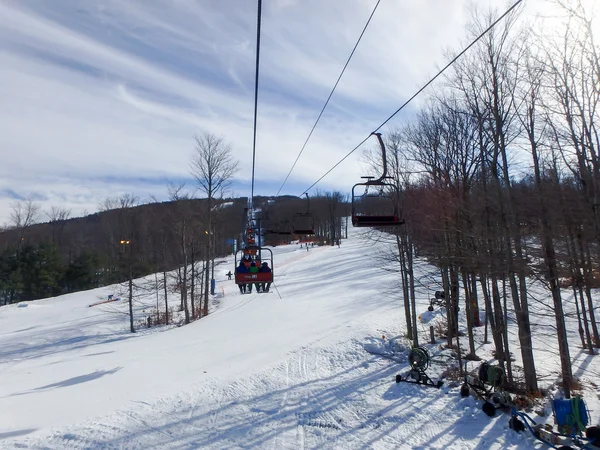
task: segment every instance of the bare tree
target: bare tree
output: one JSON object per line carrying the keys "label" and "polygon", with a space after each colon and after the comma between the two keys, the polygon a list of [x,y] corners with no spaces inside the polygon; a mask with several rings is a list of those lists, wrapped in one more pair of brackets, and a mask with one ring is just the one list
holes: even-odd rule
{"label": "bare tree", "polygon": [[34,202],[32,198],[24,200],[18,200],[10,205],[12,210],[10,216],[10,220],[9,224],[11,228],[18,230],[18,247],[20,247],[24,237],[25,229],[38,221],[40,217],[40,213],[41,209],[40,205]]}
{"label": "bare tree", "polygon": [[52,227],[52,238],[55,243],[60,246],[65,225],[71,214],[71,210],[55,206],[52,206],[50,210],[45,212],[45,214]]}
{"label": "bare tree", "polygon": [[184,311],[186,324],[190,323],[190,315],[188,298],[189,276],[190,250],[190,243],[192,239],[193,231],[193,223],[192,212],[190,206],[190,195],[183,191],[185,184],[177,185],[169,185],[169,197],[174,203],[175,213],[172,218],[182,263],[178,268],[177,282],[180,294],[181,302],[181,310]]}
{"label": "bare tree", "polygon": [[45,214],[49,222],[54,222],[63,221],[69,219],[71,213],[70,209],[63,208],[55,206],[52,206],[50,210],[45,212]]}
{"label": "bare tree", "polygon": [[39,219],[39,215],[41,210],[40,206],[31,199],[24,200],[19,200],[11,204],[10,225],[15,228],[25,228],[35,223]]}
{"label": "bare tree", "polygon": [[234,176],[238,169],[238,162],[234,160],[231,151],[231,147],[225,142],[223,137],[217,137],[216,135],[208,133],[204,133],[195,137],[195,153],[192,159],[191,166],[191,172],[196,181],[199,188],[207,197],[209,201],[222,195],[230,186]]}
{"label": "bare tree", "polygon": [[[100,212],[116,211],[112,214],[104,214],[100,216],[103,231],[106,239],[105,244],[108,257],[109,273],[112,275],[119,272],[118,265],[122,258],[122,249],[119,243],[122,240],[130,240],[134,231],[132,226],[134,214],[131,209],[138,204],[138,197],[132,194],[124,194],[117,197],[108,197],[99,203],[98,207]],[[118,281],[111,278],[110,281]],[[139,247],[135,249],[138,251]]]}
{"label": "bare tree", "polygon": [[[600,337],[590,290],[594,285],[593,267],[600,256],[600,251],[597,244],[600,239],[600,138],[598,126],[600,119],[600,89],[597,82],[600,77],[600,57],[593,33],[592,21],[581,1],[558,1],[569,16],[560,40],[545,39],[543,46],[547,76],[552,92],[545,106],[548,111],[548,124],[552,130],[553,145],[558,149],[564,165],[571,171],[573,179],[577,181],[577,193],[575,206],[570,202],[570,211],[565,214],[571,242],[570,246],[575,283],[580,290],[581,304],[585,330],[588,336],[590,326],[595,347],[600,347]],[[587,311],[583,302],[583,287],[588,301]],[[571,216],[577,218],[571,222]],[[589,325],[586,317],[589,313]]]}
{"label": "bare tree", "polygon": [[213,202],[218,196],[222,196],[225,190],[229,187],[238,168],[238,163],[231,154],[231,148],[222,138],[207,132],[195,137],[195,153],[191,162],[191,173],[197,183],[198,188],[208,198],[206,215],[207,219],[207,226],[204,232],[207,242],[206,247],[207,249],[204,280],[204,303],[201,310],[201,316],[208,314],[208,300],[211,262],[214,252],[212,248],[214,244],[213,229]]}
{"label": "bare tree", "polygon": [[136,206],[139,202],[139,198],[133,194],[122,194],[124,195],[113,197],[108,197],[99,203],[98,207],[99,211],[108,211],[116,209],[123,209],[130,208]]}
{"label": "bare tree", "polygon": [[[518,80],[516,76],[512,59],[517,50],[521,37],[511,35],[517,14],[511,14],[503,23],[489,32],[472,53],[472,60],[457,65],[457,78],[464,93],[464,98],[490,142],[490,151],[482,162],[489,176],[488,194],[492,195],[491,200],[496,202],[499,213],[498,218],[500,226],[498,236],[502,242],[502,253],[494,252],[503,259],[503,276],[508,278],[510,290],[517,321],[526,388],[531,391],[537,391],[538,387],[533,350],[526,275],[526,256],[523,247],[523,236],[520,219],[516,206],[516,192],[514,186],[514,178],[509,164],[510,158],[511,144],[520,134],[520,124],[517,118],[513,94]],[[474,17],[472,35],[478,34],[492,23],[496,13],[490,13],[485,16]]]}
{"label": "bare tree", "polygon": [[[566,398],[570,398],[572,372],[566,326],[564,318],[564,311],[559,280],[559,274],[552,220],[549,212],[550,208],[549,203],[551,196],[543,179],[540,148],[547,136],[548,125],[543,122],[543,113],[540,103],[544,69],[535,59],[529,49],[526,41],[523,56],[515,62],[518,69],[522,65],[525,69],[522,81],[515,92],[515,104],[519,105],[516,110],[518,118],[527,137],[528,145],[532,157],[535,185],[539,193],[541,242],[545,260],[544,275],[552,295],[555,315],[564,390]],[[538,119],[541,114],[542,120]]]}

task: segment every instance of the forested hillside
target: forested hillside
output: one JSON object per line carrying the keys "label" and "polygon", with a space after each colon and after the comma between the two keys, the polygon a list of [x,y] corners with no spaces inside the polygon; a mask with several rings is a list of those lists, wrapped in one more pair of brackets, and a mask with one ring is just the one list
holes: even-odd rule
{"label": "forested hillside", "polygon": [[[33,300],[125,281],[152,273],[170,271],[185,264],[201,264],[210,252],[210,260],[233,253],[234,244],[240,237],[242,221],[248,198],[214,200],[212,226],[208,231],[206,199],[183,198],[167,202],[137,205],[133,196],[126,195],[106,202],[106,210],[85,217],[69,219],[67,212],[55,209],[46,215],[49,221],[44,223],[30,223],[42,215],[34,202],[17,202],[14,206],[12,228],[0,233],[0,305],[26,300]],[[255,203],[264,210],[263,228],[291,226],[295,215],[306,212],[310,206],[317,234],[314,238],[332,243],[339,239],[342,231],[342,217],[348,216],[349,208],[346,197],[339,193],[325,193],[308,201],[289,196],[275,198],[255,197]],[[296,238],[291,236],[266,235],[264,243],[275,244]],[[196,269],[195,276],[202,277],[205,265],[200,270]],[[172,283],[180,284],[181,280]]]}

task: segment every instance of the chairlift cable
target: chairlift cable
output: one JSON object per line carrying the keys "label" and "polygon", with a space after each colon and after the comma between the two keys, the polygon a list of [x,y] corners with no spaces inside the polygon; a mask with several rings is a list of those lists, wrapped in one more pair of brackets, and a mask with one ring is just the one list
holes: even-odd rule
{"label": "chairlift cable", "polygon": [[393,118],[397,114],[402,110],[423,91],[430,85],[452,65],[503,19],[519,5],[524,0],[518,0],[508,9],[476,38],[447,64],[432,78],[425,84],[413,95],[406,101],[380,125],[371,133],[366,137],[347,154],[301,194],[302,196],[310,190],[322,180],[367,141],[372,134],[377,132]]}
{"label": "chairlift cable", "polygon": [[[258,292],[260,288],[259,283],[264,287],[267,282],[267,291],[269,286],[273,281],[273,252],[269,249],[263,248],[255,243],[254,238],[254,225],[253,208],[255,180],[257,120],[259,75],[260,49],[261,21],[261,14],[262,0],[258,0],[257,11],[256,67],[255,74],[254,116],[253,131],[252,160],[251,191],[250,203],[246,209],[243,219],[243,232],[244,246],[235,253],[235,282],[239,287],[241,293],[246,293],[246,286],[250,285],[255,284]],[[258,261],[262,261],[268,268],[268,263],[262,259],[265,251],[271,264],[271,268],[265,272],[258,269],[254,272],[249,266],[247,271],[241,270],[237,267],[245,267],[242,261],[245,257],[254,264]],[[240,266],[238,266],[238,254],[240,254]]]}
{"label": "chairlift cable", "polygon": [[343,75],[359,44],[374,14],[378,7],[381,0],[378,0],[369,17],[359,37],[333,87],[316,120],[311,130],[293,164],[276,194],[277,197],[285,185],[288,179],[295,167],[306,146],[312,135],[324,112]]}
{"label": "chairlift cable", "polygon": [[256,145],[257,123],[258,90],[259,80],[259,67],[261,24],[261,12],[262,0],[258,0],[257,21],[256,57],[255,84],[254,107],[253,141],[252,158],[251,194],[250,207],[253,208],[253,203],[255,180]]}

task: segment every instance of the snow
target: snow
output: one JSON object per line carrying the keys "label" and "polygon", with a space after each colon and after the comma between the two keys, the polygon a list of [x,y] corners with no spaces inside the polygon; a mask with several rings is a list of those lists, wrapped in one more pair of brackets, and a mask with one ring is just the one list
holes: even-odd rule
{"label": "snow", "polygon": [[[64,449],[157,448],[390,449],[517,449],[538,448],[531,437],[508,430],[508,415],[499,413],[492,419],[482,413],[480,400],[459,397],[459,383],[447,383],[440,389],[395,382],[395,375],[408,370],[404,320],[397,274],[382,269],[382,257],[389,248],[384,239],[374,239],[362,231],[352,230],[341,246],[302,248],[297,244],[273,247],[275,283],[270,293],[241,295],[235,284],[224,276],[233,265],[233,257],[220,266],[211,315],[183,327],[156,327],[129,334],[126,297],[114,286],[0,308],[0,448]],[[537,367],[549,383],[557,379],[556,343],[540,333],[536,346]],[[577,375],[598,374],[598,361],[577,348],[578,341],[573,333],[571,342]],[[420,290],[421,342],[428,340],[429,326],[442,314],[426,311],[433,288]],[[585,397],[594,424],[600,417],[600,401],[588,382]],[[136,303],[136,316],[140,321],[156,302],[156,294],[148,293]],[[435,270],[422,261],[415,268],[423,279],[430,279]],[[91,307],[87,306],[117,294],[124,300]],[[395,351],[397,362],[366,352]],[[436,362],[428,373],[435,380],[446,367]],[[553,323],[552,317],[540,317],[537,326],[543,328]],[[441,353],[442,342],[427,346],[434,355]],[[481,356],[489,357],[489,345],[478,345]],[[539,288],[535,295],[542,299],[549,296]],[[511,350],[519,357],[515,341]],[[175,293],[170,300],[177,306]]]}

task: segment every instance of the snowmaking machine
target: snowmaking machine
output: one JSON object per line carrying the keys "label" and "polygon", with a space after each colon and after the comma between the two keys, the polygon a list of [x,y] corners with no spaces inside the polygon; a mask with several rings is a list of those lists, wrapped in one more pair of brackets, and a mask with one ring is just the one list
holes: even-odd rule
{"label": "snowmaking machine", "polygon": [[396,374],[396,383],[403,382],[418,384],[425,386],[440,388],[443,384],[442,380],[435,382],[427,375],[426,370],[430,367],[431,359],[429,352],[425,347],[415,347],[411,349],[408,359],[410,367],[409,371],[406,375]]}
{"label": "snowmaking machine", "polygon": [[570,399],[553,399],[552,406],[554,421],[554,426],[550,424],[539,424],[526,413],[512,408],[508,427],[517,432],[528,431],[539,441],[551,447],[563,450],[574,449],[600,449],[600,426],[589,426],[589,414],[583,399],[577,396]]}
{"label": "snowmaking machine", "polygon": [[488,416],[493,417],[498,409],[506,411],[510,410],[512,403],[512,398],[510,394],[503,389],[506,379],[504,371],[500,366],[490,364],[484,361],[479,368],[476,375],[466,373],[463,384],[460,391],[461,397],[467,397],[472,394],[476,398],[483,401],[482,410]]}

